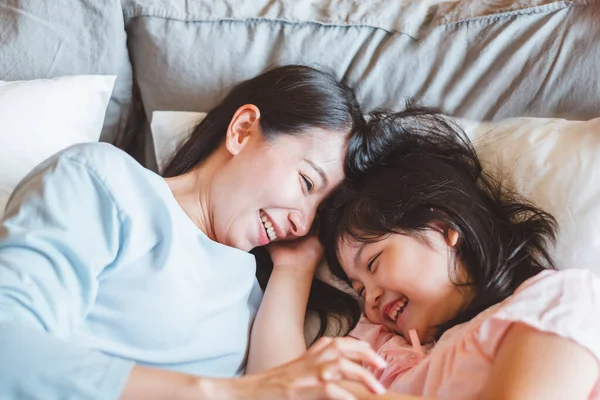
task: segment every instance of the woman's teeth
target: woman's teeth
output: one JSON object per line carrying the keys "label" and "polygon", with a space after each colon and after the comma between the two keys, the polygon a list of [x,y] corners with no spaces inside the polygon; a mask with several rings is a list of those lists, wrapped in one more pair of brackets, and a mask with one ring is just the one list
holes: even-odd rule
{"label": "woman's teeth", "polygon": [[271,242],[276,240],[277,238],[275,231],[271,222],[263,211],[261,211],[260,214],[263,225],[268,237]]}
{"label": "woman's teeth", "polygon": [[387,315],[392,321],[396,322],[399,316],[403,313],[404,309],[408,303],[409,302],[408,298],[404,297],[398,301],[391,307],[387,313]]}

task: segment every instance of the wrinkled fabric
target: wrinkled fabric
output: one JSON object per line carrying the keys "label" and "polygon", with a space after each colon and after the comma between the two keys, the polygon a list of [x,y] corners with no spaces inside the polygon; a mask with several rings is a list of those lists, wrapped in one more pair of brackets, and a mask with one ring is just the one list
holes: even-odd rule
{"label": "wrinkled fabric", "polygon": [[359,100],[367,112],[376,108],[402,109],[409,98],[440,109],[451,115],[479,120],[497,120],[518,116],[551,117],[585,120],[597,117],[600,109],[600,24],[600,4],[598,0],[582,1],[510,1],[506,0],[418,1],[293,1],[123,0],[128,41],[146,121],[150,121],[153,111],[166,110],[207,112],[220,102],[234,84],[254,76],[276,64],[299,63],[329,69],[356,88]]}
{"label": "wrinkled fabric", "polygon": [[[419,360],[409,356],[415,352],[410,345],[403,339],[363,319],[350,335],[369,342],[377,352],[389,362],[389,366],[378,374],[388,388],[396,392],[439,399],[478,399],[490,377],[493,363],[506,332],[514,323],[522,323],[542,332],[551,333],[573,341],[586,349],[600,362],[600,278],[586,270],[573,269],[562,271],[545,271],[523,283],[511,297],[481,313],[472,320],[448,330],[433,347],[429,347],[428,354]],[[600,377],[589,399],[600,399],[599,387]]]}
{"label": "wrinkled fabric", "polygon": [[101,140],[121,144],[125,139],[125,128],[132,96],[132,70],[126,45],[126,35],[120,0],[0,0],[0,80],[10,81],[52,78],[68,75],[117,75],[115,86],[109,103],[102,133]]}

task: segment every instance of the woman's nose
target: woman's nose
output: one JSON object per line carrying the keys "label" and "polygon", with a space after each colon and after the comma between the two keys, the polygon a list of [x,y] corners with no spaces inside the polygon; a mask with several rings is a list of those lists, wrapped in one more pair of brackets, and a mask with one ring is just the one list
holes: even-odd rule
{"label": "woman's nose", "polygon": [[291,211],[288,215],[288,219],[290,223],[291,234],[297,237],[302,237],[307,235],[310,229],[311,223],[301,212],[295,211]]}

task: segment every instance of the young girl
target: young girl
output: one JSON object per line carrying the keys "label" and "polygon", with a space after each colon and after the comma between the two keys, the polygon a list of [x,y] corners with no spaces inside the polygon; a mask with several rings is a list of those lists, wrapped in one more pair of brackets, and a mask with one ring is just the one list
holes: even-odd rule
{"label": "young girl", "polygon": [[388,363],[388,368],[377,372],[378,378],[392,391],[384,398],[401,399],[408,395],[442,399],[599,399],[600,321],[600,280],[588,271],[572,269],[556,272],[548,247],[555,238],[556,223],[553,217],[502,187],[500,183],[484,173],[474,149],[462,131],[442,116],[423,109],[410,109],[398,114],[374,114],[369,123],[370,135],[380,138],[379,146],[362,149],[372,159],[378,158],[364,177],[345,183],[342,191],[332,198],[321,222],[321,236],[333,274],[347,281],[364,302],[364,314],[351,335],[369,342]]}

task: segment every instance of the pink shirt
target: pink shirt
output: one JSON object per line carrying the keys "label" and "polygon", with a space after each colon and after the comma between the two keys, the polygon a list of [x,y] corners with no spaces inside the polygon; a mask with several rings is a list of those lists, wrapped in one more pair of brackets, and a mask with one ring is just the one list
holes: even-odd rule
{"label": "pink shirt", "polygon": [[[424,354],[418,352],[401,337],[388,331],[383,326],[370,324],[364,316],[350,335],[369,342],[380,355],[387,361],[389,366],[383,371],[375,371],[376,375],[386,387],[395,392],[439,399],[475,399],[479,397],[490,376],[492,364],[504,335],[513,323],[521,322],[541,331],[552,333],[571,340],[586,348],[600,363],[600,279],[589,271],[572,269],[561,271],[545,271],[523,283],[514,294],[503,302],[489,308],[470,321],[447,330],[435,345],[423,346]],[[600,399],[600,376],[590,399]]]}

